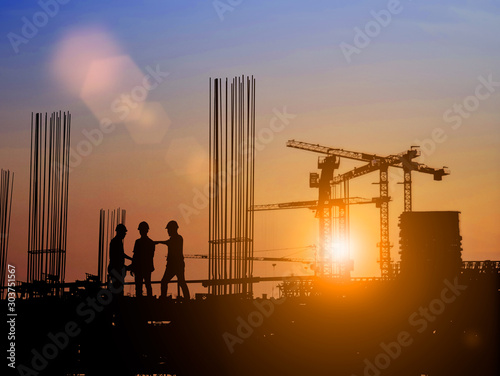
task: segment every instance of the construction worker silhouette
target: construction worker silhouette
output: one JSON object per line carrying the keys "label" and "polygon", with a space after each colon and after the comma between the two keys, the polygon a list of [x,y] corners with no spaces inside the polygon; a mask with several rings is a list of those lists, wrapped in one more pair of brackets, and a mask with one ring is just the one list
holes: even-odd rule
{"label": "construction worker silhouette", "polygon": [[183,252],[183,238],[178,232],[179,227],[176,221],[170,221],[166,227],[170,239],[163,241],[157,241],[156,244],[164,244],[168,246],[167,262],[165,272],[161,281],[161,297],[165,298],[167,295],[168,284],[173,277],[177,276],[178,283],[182,290],[184,298],[190,300],[190,294],[185,278],[185,266]]}
{"label": "construction worker silhouette", "polygon": [[125,258],[132,260],[132,258],[125,254],[124,250],[123,241],[124,237],[126,236],[127,230],[126,226],[122,224],[118,224],[115,229],[117,235],[110,241],[109,255],[110,259],[108,267],[109,280],[113,287],[113,291],[119,291],[121,296],[123,293],[124,280],[126,273]]}
{"label": "construction worker silhouette", "polygon": [[146,287],[147,296],[152,296],[151,274],[154,270],[154,265],[153,261],[155,249],[155,242],[148,237],[149,227],[148,223],[143,221],[139,224],[138,229],[141,237],[135,241],[131,273],[135,274],[135,281],[136,297],[141,297],[142,293],[143,281]]}

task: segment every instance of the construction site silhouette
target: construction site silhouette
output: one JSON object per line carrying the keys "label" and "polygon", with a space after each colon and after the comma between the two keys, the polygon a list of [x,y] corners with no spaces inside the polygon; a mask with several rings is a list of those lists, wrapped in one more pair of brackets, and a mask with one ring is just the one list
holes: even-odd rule
{"label": "construction site silhouette", "polygon": [[[420,173],[439,181],[451,173],[447,167],[435,168],[413,161],[421,154],[416,146],[398,154],[382,155],[358,152],[292,140],[285,146],[319,154],[318,171],[309,175],[309,186],[317,192],[317,200],[258,205],[254,201],[255,170],[255,78],[242,76],[229,79],[210,79],[209,152],[208,255],[184,255],[183,227],[171,219],[166,226],[168,241],[149,239],[149,224],[144,221],[137,226],[140,236],[135,242],[132,258],[125,253],[123,240],[127,234],[125,210],[100,210],[98,273],[87,273],[84,281],[65,282],[66,240],[69,174],[67,168],[71,114],[33,115],[32,133],[28,261],[27,281],[17,281],[14,288],[3,287],[2,303],[5,313],[14,300],[16,313],[15,368],[11,370],[21,375],[180,375],[336,375],[359,376],[400,375],[431,376],[468,375],[495,376],[500,374],[500,260],[463,261],[459,211],[414,211],[412,205],[412,174]],[[318,222],[318,245],[315,260],[308,260],[315,275],[261,277],[254,275],[253,261],[303,261],[254,257],[254,217],[258,211],[300,209],[314,209]],[[348,244],[350,205],[373,205],[380,210],[379,247],[380,277],[353,278],[349,248],[337,244]],[[389,168],[402,171],[404,190],[404,210],[399,216],[400,261],[393,260],[389,238]],[[378,174],[379,198],[350,197],[349,188],[356,178],[371,173]],[[208,279],[185,280],[186,259],[192,257],[208,259]],[[167,245],[167,262],[162,281],[152,281],[152,272],[160,263],[154,258],[157,245]],[[254,284],[270,280],[279,290],[279,298],[254,295]],[[347,172],[337,173],[344,158],[364,164]],[[11,185],[2,171],[2,206],[11,195]],[[5,276],[7,250],[2,242],[2,272]],[[191,298],[189,285],[205,289]],[[125,286],[135,286],[135,296],[123,294]],[[169,283],[177,286],[177,294],[168,295]],[[2,224],[10,220],[2,207]],[[153,287],[162,289],[159,298],[153,295]],[[133,274],[134,282],[126,282],[126,272]],[[63,167],[52,171],[52,164]]]}

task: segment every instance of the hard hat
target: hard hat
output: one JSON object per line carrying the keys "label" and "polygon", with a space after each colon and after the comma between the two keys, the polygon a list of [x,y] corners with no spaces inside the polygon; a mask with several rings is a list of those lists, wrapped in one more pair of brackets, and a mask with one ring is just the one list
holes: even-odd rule
{"label": "hard hat", "polygon": [[127,232],[127,229],[125,225],[123,224],[118,224],[115,229],[115,231],[122,231]]}
{"label": "hard hat", "polygon": [[174,229],[178,229],[179,227],[176,221],[173,220],[169,222],[168,223],[166,227],[167,229],[171,228]]}
{"label": "hard hat", "polygon": [[149,226],[147,222],[144,221],[140,223],[138,227],[138,230],[144,229],[149,230]]}

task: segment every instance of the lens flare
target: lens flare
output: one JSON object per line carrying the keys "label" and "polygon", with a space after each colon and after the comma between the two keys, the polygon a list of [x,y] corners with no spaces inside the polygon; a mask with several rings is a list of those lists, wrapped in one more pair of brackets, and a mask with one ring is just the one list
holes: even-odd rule
{"label": "lens flare", "polygon": [[96,28],[83,28],[70,31],[64,37],[57,45],[50,65],[50,69],[55,79],[61,83],[66,90],[74,94],[80,94],[90,66],[94,60],[109,58],[115,56],[122,55],[123,52],[116,42],[111,38],[107,32],[102,29]]}

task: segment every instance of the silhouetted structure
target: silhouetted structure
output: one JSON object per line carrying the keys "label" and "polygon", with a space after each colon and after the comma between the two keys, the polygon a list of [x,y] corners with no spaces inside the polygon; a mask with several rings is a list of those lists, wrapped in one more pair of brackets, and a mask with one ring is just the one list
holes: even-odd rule
{"label": "silhouetted structure", "polygon": [[462,266],[461,248],[461,239],[459,225],[459,211],[426,211],[424,212],[405,212],[401,214],[400,219],[401,272],[402,276],[410,278],[415,281],[430,279],[435,279],[439,281],[446,277],[451,277],[459,274]]}
{"label": "silhouetted structure", "polygon": [[177,275],[178,284],[182,290],[184,299],[190,300],[190,294],[185,278],[185,265],[183,253],[183,240],[182,236],[178,234],[178,229],[179,227],[176,221],[171,221],[167,224],[166,228],[170,237],[167,241],[159,241],[154,243],[159,244],[164,244],[168,246],[167,265],[161,281],[161,297],[167,298],[168,284],[173,277]]}
{"label": "silhouetted structure", "polygon": [[65,275],[68,201],[69,169],[70,131],[71,115],[68,113],[55,112],[49,117],[40,113],[32,114],[31,123],[30,189],[29,214],[28,262],[27,280],[31,283],[53,283],[64,282]]}
{"label": "silhouetted structure", "polygon": [[[348,182],[344,183],[345,201],[343,198],[341,205],[335,206],[330,204],[330,200],[334,199],[335,190],[332,190],[331,183],[334,174],[334,170],[339,168],[340,158],[332,155],[318,159],[318,167],[321,171],[321,175],[314,173],[310,174],[309,186],[312,188],[318,188],[318,200],[317,215],[319,218],[319,233],[320,251],[316,266],[317,274],[321,276],[327,276],[350,277],[350,268],[346,267],[349,261],[349,249],[343,249],[341,250],[334,248],[335,243],[332,236],[334,228],[338,228],[336,241],[344,247],[349,240],[348,231],[348,207],[347,202],[349,201],[348,192]],[[338,226],[334,226],[333,215],[334,210],[338,210],[335,216],[338,220]]]}
{"label": "silhouetted structure", "polygon": [[106,284],[108,277],[107,264],[108,266],[109,245],[111,240],[115,235],[115,231],[116,225],[121,224],[126,225],[126,210],[119,208],[111,211],[102,209],[100,210],[99,227],[99,237],[98,260],[98,271],[97,275],[100,282]]}
{"label": "silhouetted structure", "polygon": [[[189,298],[188,282],[210,286],[211,294],[200,294],[186,305],[182,300],[124,297],[114,300],[124,283],[126,255],[123,248],[126,226],[119,222],[109,248],[109,270],[113,284],[106,289],[97,276],[87,274],[86,280],[64,283],[54,280],[52,285],[62,293],[49,297],[39,294],[25,294],[24,286],[18,286],[15,309],[20,319],[15,334],[15,365],[19,374],[76,375],[112,375],[129,376],[161,374],[189,375],[289,375],[368,375],[497,376],[500,372],[498,353],[500,346],[500,261],[472,261],[461,263],[461,251],[458,212],[412,212],[407,200],[411,192],[411,177],[406,173],[418,168],[433,170],[418,164],[405,167],[405,213],[400,217],[403,278],[395,279],[391,273],[383,273],[381,278],[258,277],[252,276],[253,204],[253,145],[249,154],[244,151],[247,137],[253,142],[254,81],[247,80],[246,95],[244,81],[237,80],[231,87],[231,105],[229,113],[227,83],[224,95],[220,79],[215,83],[214,126],[211,130],[211,177],[210,226],[209,280],[184,281],[183,239],[178,233],[178,224],[173,220],[166,226],[171,239],[162,243],[168,246],[168,262],[162,283],[162,296],[166,295],[168,283],[176,274],[185,298]],[[333,178],[335,184],[380,168],[382,203],[388,203],[387,180],[387,164],[376,159],[361,168]],[[282,300],[253,298],[252,283],[280,280]],[[109,222],[101,211],[99,273],[102,268],[104,234]],[[38,229],[39,205],[32,211],[31,198],[44,209],[37,193],[30,196],[30,210]],[[427,277],[439,277],[434,284],[427,286],[418,282]],[[321,184],[326,190],[331,166],[326,166],[325,179]],[[124,220],[124,213],[117,212],[110,221]],[[320,196],[314,207],[325,205],[321,201],[332,196]],[[382,271],[395,270],[383,264]],[[4,299],[4,312],[10,307]],[[348,195],[343,204],[352,203]],[[304,208],[312,202],[302,202]],[[39,160],[33,165],[41,168]]]}
{"label": "silhouetted structure", "polygon": [[[419,285],[410,280],[407,285],[393,280],[373,279],[329,282],[315,277],[313,284],[303,280],[304,289],[279,300],[241,298],[237,296],[209,296],[186,303],[174,300],[141,300],[131,297],[116,300],[118,304],[103,306],[105,295],[90,286],[59,299],[22,299],[17,302],[23,320],[16,334],[17,365],[33,368],[34,349],[40,354],[51,353],[49,332],[61,339],[61,324],[74,321],[77,327],[64,350],[59,350],[55,358],[48,360],[41,374],[54,376],[74,374],[135,376],[149,374],[253,376],[258,375],[287,375],[292,376],[315,375],[369,375],[498,376],[498,352],[500,341],[498,319],[500,276],[498,267],[495,274],[476,273],[442,282],[431,290],[419,291]],[[97,310],[86,304],[89,298],[93,301]]]}
{"label": "silhouetted structure", "polygon": [[234,78],[228,88],[228,80],[215,79],[213,88],[210,80],[210,140],[209,152],[210,156],[209,173],[210,188],[209,203],[209,279],[214,282],[208,290],[213,294],[231,294],[235,293],[252,294],[252,283],[239,282],[235,284],[229,280],[249,278],[253,273],[253,264],[251,260],[253,253],[254,215],[251,209],[254,201],[255,119],[255,79],[243,76]]}
{"label": "silhouetted structure", "polygon": [[[0,257],[1,255],[0,264],[0,285],[3,286],[7,283],[5,280],[7,268],[8,244],[9,239],[12,202],[14,174],[7,170],[1,170],[0,191]],[[1,291],[0,297],[3,297],[4,290]]]}
{"label": "silhouetted structure", "polygon": [[[423,164],[412,161],[420,155],[420,151],[414,147],[409,150],[395,155],[383,156],[367,153],[352,151],[292,140],[288,140],[287,146],[294,148],[325,154],[331,157],[335,156],[369,163],[334,177],[330,180],[334,187],[339,186],[340,195],[346,200],[345,205],[339,207],[339,240],[348,239],[349,222],[348,218],[349,210],[349,180],[374,171],[379,171],[379,187],[380,196],[377,201],[377,205],[380,209],[380,241],[378,245],[380,249],[380,265],[382,278],[388,279],[394,277],[390,255],[389,226],[389,178],[388,171],[389,167],[395,167],[403,169],[404,175],[404,211],[412,211],[412,182],[411,175],[412,171],[434,175],[434,180],[441,181],[443,176],[449,175],[449,170],[445,167],[439,169],[431,168]],[[344,257],[340,263],[344,275],[350,268],[342,265],[350,261],[348,257]],[[318,167],[324,169],[327,165],[321,159]],[[322,210],[320,216],[328,216],[328,211]],[[327,234],[329,229],[322,229],[322,233]],[[311,181],[313,182],[315,176],[311,176]],[[328,221],[324,221],[325,227]],[[323,250],[329,247],[323,246]]]}
{"label": "silhouetted structure", "polygon": [[146,288],[147,296],[152,297],[151,274],[154,270],[154,262],[153,262],[155,250],[155,244],[147,235],[149,231],[149,226],[147,222],[141,222],[138,227],[141,237],[137,239],[134,246],[131,271],[133,271],[135,279],[136,296],[138,297],[142,296],[143,281]]}

